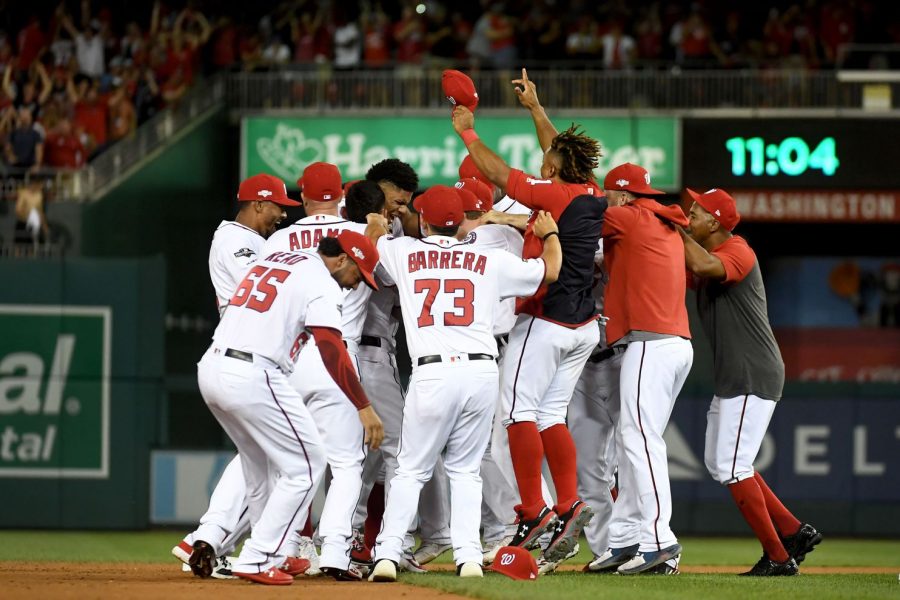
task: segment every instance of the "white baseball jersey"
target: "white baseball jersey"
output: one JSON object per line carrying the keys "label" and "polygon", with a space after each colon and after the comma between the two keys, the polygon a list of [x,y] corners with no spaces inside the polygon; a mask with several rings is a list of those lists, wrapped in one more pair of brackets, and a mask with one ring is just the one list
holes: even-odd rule
{"label": "white baseball jersey", "polygon": [[221,317],[231,298],[238,283],[246,273],[248,266],[256,260],[266,240],[258,232],[234,221],[222,221],[215,231],[209,254],[209,272],[216,293],[218,310]]}
{"label": "white baseball jersey", "polygon": [[[344,230],[350,230],[364,234],[366,225],[357,223],[332,215],[314,215],[305,217],[273,234],[266,243],[262,252],[267,253],[278,251],[315,250],[323,237],[335,237]],[[345,290],[344,294],[342,316],[342,329],[344,338],[358,342],[361,335],[367,307],[372,290],[362,282],[355,290]]]}
{"label": "white baseball jersey", "polygon": [[495,211],[510,214],[521,214],[530,215],[532,211],[529,208],[513,199],[508,196],[505,196],[493,204],[493,210]]}
{"label": "white baseball jersey", "polygon": [[292,372],[295,358],[309,337],[307,327],[326,327],[340,330],[342,292],[317,252],[308,252],[274,252],[266,254],[251,267],[237,287],[226,311],[214,334],[214,345],[224,350],[233,349],[263,357],[277,364],[286,375]]}
{"label": "white baseball jersey", "polygon": [[[486,224],[478,227],[469,233],[465,240],[481,248],[494,248],[509,252],[518,257],[522,256],[524,237],[515,229],[506,225]],[[514,298],[509,298],[497,304],[494,328],[494,335],[501,335],[509,333],[516,321]]]}
{"label": "white baseball jersey", "polygon": [[493,333],[495,308],[499,298],[533,295],[545,277],[545,265],[542,259],[523,260],[509,253],[493,249],[481,249],[449,237],[431,236],[424,239],[382,237],[378,243],[381,264],[398,289],[410,355],[415,366],[418,357],[436,354],[481,353],[497,356],[497,348]]}

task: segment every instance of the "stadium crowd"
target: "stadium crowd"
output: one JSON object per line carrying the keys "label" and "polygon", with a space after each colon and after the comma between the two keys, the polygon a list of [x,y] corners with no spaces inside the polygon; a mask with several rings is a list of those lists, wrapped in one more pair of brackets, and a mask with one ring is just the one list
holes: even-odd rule
{"label": "stadium crowd", "polygon": [[865,0],[812,0],[751,4],[607,0],[603,2],[549,0],[497,2],[472,0],[443,4],[429,0],[334,2],[295,0],[255,7],[231,2],[112,3],[82,2],[14,7],[0,19],[0,136],[5,173],[20,174],[46,167],[77,168],[112,143],[128,136],[162,107],[178,102],[198,75],[224,69],[251,71],[322,66],[337,70],[394,69],[399,76],[414,75],[424,68],[513,68],[525,62],[534,70],[563,64],[592,69],[671,68],[828,68],[840,63],[842,45],[855,42],[900,43],[895,4]]}

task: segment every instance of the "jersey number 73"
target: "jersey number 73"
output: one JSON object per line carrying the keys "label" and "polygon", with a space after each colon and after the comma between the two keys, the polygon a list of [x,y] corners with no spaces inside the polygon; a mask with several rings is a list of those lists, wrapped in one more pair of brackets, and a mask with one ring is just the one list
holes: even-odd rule
{"label": "jersey number 73", "polygon": [[[454,311],[443,313],[443,326],[470,326],[474,320],[474,282],[467,279],[451,279],[443,281],[443,293],[454,295]],[[441,288],[442,281],[438,279],[422,279],[414,281],[414,293],[426,293],[422,309],[417,321],[417,326],[421,328],[435,325],[434,317],[431,313],[432,306]],[[462,292],[460,296],[456,294]]]}

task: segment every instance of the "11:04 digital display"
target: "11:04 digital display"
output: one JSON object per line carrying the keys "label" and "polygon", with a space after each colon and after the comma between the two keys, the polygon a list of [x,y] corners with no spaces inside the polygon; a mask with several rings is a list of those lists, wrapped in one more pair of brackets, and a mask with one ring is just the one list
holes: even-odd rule
{"label": "11:04 digital display", "polygon": [[833,176],[840,164],[837,154],[835,137],[825,137],[812,149],[804,139],[799,137],[787,137],[779,142],[766,142],[762,137],[732,137],[725,142],[725,147],[731,154],[731,171],[734,176],[775,176],[780,175],[799,176],[816,169],[826,176]]}

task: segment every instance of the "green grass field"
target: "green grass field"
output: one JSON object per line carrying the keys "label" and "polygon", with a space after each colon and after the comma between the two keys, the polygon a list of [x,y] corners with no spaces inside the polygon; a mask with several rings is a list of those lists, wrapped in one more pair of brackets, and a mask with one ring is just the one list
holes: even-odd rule
{"label": "green grass field", "polygon": [[[821,600],[835,598],[900,598],[900,540],[879,540],[827,539],[809,556],[802,567],[877,567],[893,569],[892,574],[803,574],[796,578],[752,579],[723,574],[682,574],[676,577],[637,577],[601,576],[567,572],[544,576],[533,582],[517,582],[498,575],[491,575],[480,581],[460,580],[449,571],[434,572],[424,575],[402,575],[402,582],[468,596],[492,600],[530,598],[545,600],[606,597],[618,600],[692,598],[769,598],[783,600]],[[178,568],[169,552],[181,534],[171,531],[119,532],[2,531],[0,535],[0,561],[31,561],[172,563],[174,574]],[[756,541],[749,538],[687,538],[680,541],[685,548],[681,566],[701,565],[734,566],[736,570],[750,566],[759,558],[760,550]],[[583,543],[582,553],[570,562],[579,566],[585,564],[590,557]],[[437,562],[452,563],[448,553]]]}

